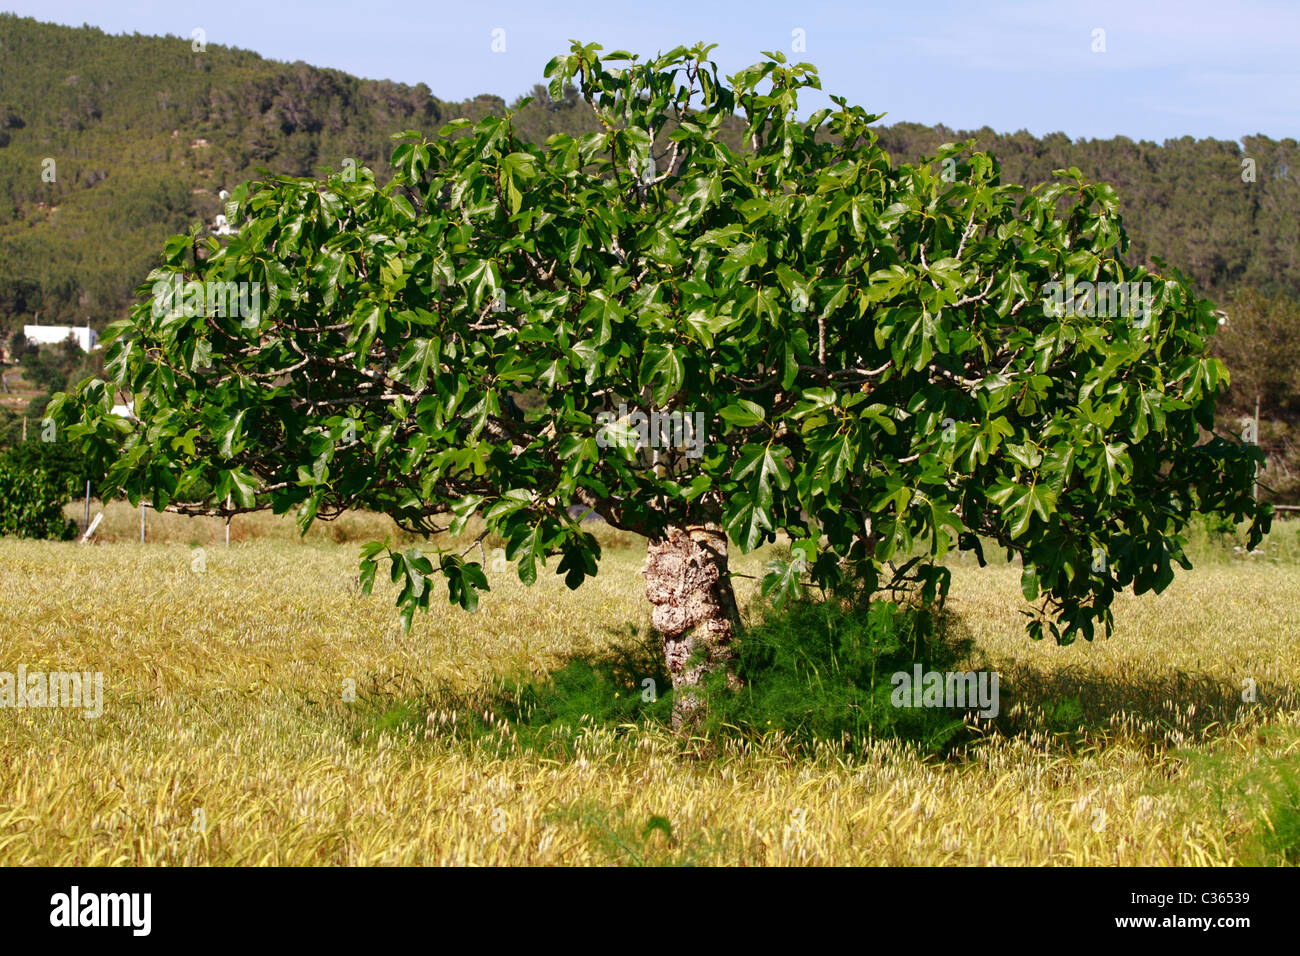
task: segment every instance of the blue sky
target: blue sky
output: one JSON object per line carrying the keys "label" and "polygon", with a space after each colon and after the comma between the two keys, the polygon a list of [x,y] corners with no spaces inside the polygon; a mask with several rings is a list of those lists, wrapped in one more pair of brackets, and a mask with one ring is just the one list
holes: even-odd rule
{"label": "blue sky", "polygon": [[[891,121],[941,122],[962,130],[988,125],[999,131],[1064,132],[1073,138],[1121,136],[1158,141],[1185,135],[1231,139],[1258,132],[1275,138],[1300,137],[1300,4],[1296,0],[1031,2],[791,2],[713,0],[636,2],[434,2],[377,0],[191,3],[155,0],[119,3],[12,0],[4,9],[46,21],[99,27],[107,32],[189,35],[201,26],[210,43],[238,46],[277,60],[300,60],[373,78],[425,83],[442,99],[461,99],[486,91],[512,100],[540,80],[544,63],[575,39],[648,53],[702,40],[720,44],[713,56],[727,73],[755,61],[762,50],[778,49],[819,66],[825,91],[838,93]],[[504,29],[506,52],[492,52],[492,31]],[[806,52],[791,53],[796,29],[804,31]],[[1098,30],[1104,31],[1104,52],[1094,52]]]}

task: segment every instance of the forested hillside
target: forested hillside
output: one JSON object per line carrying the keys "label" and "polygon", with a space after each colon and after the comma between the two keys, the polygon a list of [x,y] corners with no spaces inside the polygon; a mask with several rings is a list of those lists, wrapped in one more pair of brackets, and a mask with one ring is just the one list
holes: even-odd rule
{"label": "forested hillside", "polygon": [[[447,119],[506,109],[498,96],[451,104],[436,99],[427,87],[358,79],[338,71],[266,60],[251,52],[211,45],[196,53],[189,38],[107,35],[95,28],[71,28],[0,14],[0,321],[10,325],[39,311],[43,321],[103,324],[121,310],[131,289],[144,277],[166,236],[221,212],[217,192],[256,175],[259,168],[299,176],[352,159],[386,178],[391,133],[412,127],[431,133]],[[1186,138],[1159,144],[1121,139],[1071,141],[1068,137],[953,130],[902,123],[880,126],[881,143],[899,160],[917,159],[944,142],[973,138],[1002,163],[1005,181],[1033,184],[1050,177],[1052,169],[1073,166],[1118,188],[1135,258],[1159,257],[1189,271],[1206,292],[1220,296],[1243,284],[1265,293],[1300,293],[1300,155],[1296,141],[1244,136],[1244,143]],[[539,85],[516,123],[527,138],[586,130],[592,121],[572,98],[554,104]],[[1255,182],[1243,182],[1243,160],[1255,160]]]}
{"label": "forested hillside", "polygon": [[[189,38],[108,35],[93,27],[71,28],[0,14],[0,339],[38,314],[42,323],[104,325],[124,312],[133,289],[144,280],[168,236],[214,218],[222,209],[218,193],[264,171],[303,176],[352,160],[387,180],[391,133],[412,128],[431,133],[451,118],[505,111],[508,104],[493,95],[453,104],[437,99],[427,87],[360,79],[338,71],[266,60],[255,53],[213,45],[197,52]],[[1292,457],[1290,434],[1300,414],[1289,365],[1267,342],[1291,340],[1300,285],[1300,149],[1295,139],[1277,141],[1243,132],[1243,143],[1185,138],[1160,144],[1122,139],[1072,141],[1063,134],[996,133],[901,123],[878,126],[879,138],[897,162],[918,159],[942,143],[972,138],[1000,160],[1004,181],[1036,185],[1058,168],[1077,166],[1089,177],[1114,184],[1120,195],[1134,261],[1158,258],[1191,274],[1204,292],[1242,316],[1233,336],[1217,346],[1231,364],[1245,365],[1223,411],[1228,418],[1251,411],[1258,395],[1271,423],[1260,431],[1272,454]],[[555,103],[540,84],[514,121],[522,136],[539,142],[552,132],[584,133],[594,128],[591,113],[572,93]],[[1300,487],[1300,476],[1269,475],[1282,488]]]}

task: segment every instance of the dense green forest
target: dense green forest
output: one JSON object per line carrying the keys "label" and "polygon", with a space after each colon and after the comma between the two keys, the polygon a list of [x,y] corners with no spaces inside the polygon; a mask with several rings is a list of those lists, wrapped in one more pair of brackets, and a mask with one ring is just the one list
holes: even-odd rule
{"label": "dense green forest", "polygon": [[[6,340],[25,323],[104,325],[123,314],[131,295],[153,266],[167,237],[213,219],[223,209],[218,193],[262,173],[308,175],[352,161],[386,180],[392,133],[415,128],[431,134],[446,121],[520,107],[491,95],[455,103],[438,100],[427,87],[359,79],[339,71],[271,61],[251,52],[212,45],[196,52],[189,38],[110,35],[92,27],[71,28],[0,14],[0,337]],[[1118,188],[1134,261],[1158,258],[1181,269],[1233,316],[1217,347],[1235,374],[1222,425],[1237,431],[1233,419],[1251,412],[1258,396],[1265,411],[1260,438],[1276,461],[1263,480],[1286,501],[1300,489],[1294,433],[1300,420],[1300,386],[1292,353],[1300,319],[1300,150],[1296,141],[1246,135],[1241,142],[1184,137],[1159,144],[1122,138],[1073,141],[1059,132],[1043,137],[897,123],[878,127],[879,140],[898,162],[930,155],[942,143],[972,139],[999,159],[1004,181],[1033,185],[1070,166]],[[514,119],[521,136],[539,142],[552,132],[589,132],[595,120],[573,94],[554,102],[539,84]]]}

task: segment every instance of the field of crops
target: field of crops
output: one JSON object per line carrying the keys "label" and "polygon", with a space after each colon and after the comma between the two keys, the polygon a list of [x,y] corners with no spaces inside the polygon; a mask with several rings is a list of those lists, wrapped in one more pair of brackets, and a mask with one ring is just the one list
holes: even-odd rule
{"label": "field of crops", "polygon": [[[1018,569],[956,561],[953,606],[975,639],[975,659],[1001,673],[1005,726],[947,760],[924,759],[906,745],[878,741],[851,758],[830,745],[813,757],[796,754],[777,736],[693,757],[665,730],[593,727],[579,736],[574,757],[561,757],[445,734],[449,700],[506,674],[544,674],[566,660],[649,632],[636,547],[608,551],[599,578],[573,593],[551,574],[530,589],[500,571],[476,615],[441,605],[404,635],[385,589],[366,599],[356,584],[356,543],[321,533],[308,541],[238,530],[229,549],[217,543],[219,527],[158,515],[151,544],[129,543],[139,518],[122,505],[105,523],[105,541],[95,546],[0,540],[0,671],[101,671],[103,716],[87,720],[75,708],[0,709],[0,864],[565,864],[610,863],[812,864],[1233,864],[1297,861],[1297,791],[1285,768],[1300,766],[1300,575],[1293,549],[1207,562],[1159,596],[1122,598],[1112,638],[1065,648],[1031,643],[1023,632]],[[764,554],[734,560],[736,572],[759,574]],[[742,603],[752,599],[753,580],[743,578]]]}

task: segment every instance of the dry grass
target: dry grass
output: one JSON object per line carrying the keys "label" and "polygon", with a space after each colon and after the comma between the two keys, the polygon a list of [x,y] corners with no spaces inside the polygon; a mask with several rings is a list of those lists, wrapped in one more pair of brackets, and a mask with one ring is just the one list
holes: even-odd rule
{"label": "dry grass", "polygon": [[[439,686],[469,689],[501,672],[538,672],[649,627],[635,549],[610,552],[599,577],[575,594],[550,574],[531,590],[500,573],[476,615],[442,606],[403,636],[387,593],[366,600],[356,590],[356,546],[268,539],[215,548],[189,526],[161,527],[172,516],[150,516],[161,523],[153,544],[76,545],[0,540],[0,669],[98,670],[104,673],[104,713],[89,721],[73,709],[0,710],[0,864],[578,864],[601,863],[834,864],[1229,864],[1256,861],[1262,816],[1259,789],[1269,767],[1300,752],[1300,570],[1296,566],[1228,564],[1182,576],[1164,596],[1121,600],[1113,639],[1069,648],[1031,644],[1021,631],[1018,571],[957,565],[954,604],[977,639],[977,656],[1003,673],[1005,721],[958,762],[926,762],[901,745],[881,741],[853,761],[830,749],[812,758],[793,757],[776,738],[699,761],[682,755],[677,741],[658,731],[589,729],[571,760],[384,726],[384,713]],[[1079,700],[1079,732],[1061,731],[1059,705]],[[1258,704],[1240,703],[1245,678],[1259,685]],[[191,540],[204,544],[204,573],[195,573]],[[673,835],[645,828],[654,815],[668,819]],[[754,575],[763,558],[751,555],[735,569]],[[347,681],[356,683],[357,703],[343,700]]]}

